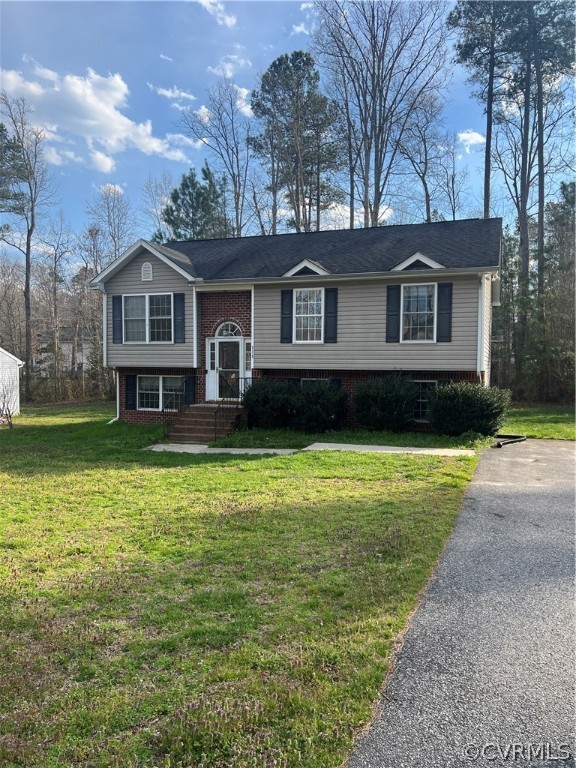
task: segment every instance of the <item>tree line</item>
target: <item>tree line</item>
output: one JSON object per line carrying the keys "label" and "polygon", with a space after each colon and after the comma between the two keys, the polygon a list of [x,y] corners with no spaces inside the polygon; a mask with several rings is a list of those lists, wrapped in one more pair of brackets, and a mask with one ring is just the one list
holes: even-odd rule
{"label": "tree line", "polygon": [[[560,0],[505,2],[459,0],[449,13],[444,2],[320,0],[314,3],[315,31],[308,51],[294,51],[278,57],[259,77],[251,98],[230,78],[223,77],[207,91],[204,107],[183,112],[181,129],[204,146],[206,161],[199,171],[193,168],[176,183],[167,173],[158,179],[149,178],[142,192],[143,210],[135,211],[118,188],[107,184],[87,206],[85,231],[72,235],[61,217],[54,217],[54,189],[43,152],[44,132],[34,127],[27,102],[2,94],[0,137],[0,210],[7,215],[1,238],[9,247],[0,255],[0,343],[25,360],[25,399],[33,397],[33,374],[42,338],[49,349],[51,397],[63,397],[78,389],[78,351],[84,345],[81,385],[99,395],[110,385],[101,363],[101,316],[99,295],[86,291],[85,282],[119,255],[138,235],[159,241],[312,231],[330,227],[362,227],[503,214],[507,225],[503,256],[502,305],[496,316],[493,353],[495,382],[511,388],[516,396],[541,400],[571,398],[574,378],[574,303],[568,293],[573,286],[574,258],[573,107],[571,75],[574,67],[574,4]],[[446,85],[454,58],[467,69],[471,89],[486,114],[483,200],[474,200],[460,157],[461,145],[445,123]],[[60,347],[64,327],[74,364],[65,366]]]}

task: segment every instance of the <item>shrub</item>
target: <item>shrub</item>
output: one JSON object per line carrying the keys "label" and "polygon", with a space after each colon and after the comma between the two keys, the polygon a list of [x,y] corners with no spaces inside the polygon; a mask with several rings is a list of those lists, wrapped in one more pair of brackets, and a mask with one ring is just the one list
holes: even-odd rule
{"label": "shrub", "polygon": [[297,391],[295,387],[288,383],[271,381],[263,379],[254,381],[244,394],[243,403],[247,417],[247,424],[249,428],[262,428],[267,429],[290,427],[294,412],[294,396]]}
{"label": "shrub", "polygon": [[348,394],[334,383],[329,381],[319,381],[317,382],[309,382],[294,391],[294,416],[292,424],[294,428],[302,431],[321,432],[340,429],[348,410]]}
{"label": "shrub", "polygon": [[303,431],[322,432],[332,429],[339,429],[346,415],[348,397],[347,393],[329,381],[307,382],[304,387],[297,386],[297,379],[294,383],[276,382],[268,380],[256,380],[244,394],[243,403],[246,413],[248,427],[269,429],[280,428],[293,428]]}
{"label": "shrub", "polygon": [[510,401],[510,392],[496,387],[484,387],[480,385],[460,382],[439,387],[429,393],[428,417],[435,431],[449,435],[460,435],[467,432],[475,432],[488,436],[496,434],[503,424]]}
{"label": "shrub", "polygon": [[414,412],[419,390],[417,384],[407,378],[399,376],[393,376],[385,378],[372,380],[358,387],[355,394],[355,415],[357,423],[369,429],[401,431],[407,428],[410,422],[414,417]]}

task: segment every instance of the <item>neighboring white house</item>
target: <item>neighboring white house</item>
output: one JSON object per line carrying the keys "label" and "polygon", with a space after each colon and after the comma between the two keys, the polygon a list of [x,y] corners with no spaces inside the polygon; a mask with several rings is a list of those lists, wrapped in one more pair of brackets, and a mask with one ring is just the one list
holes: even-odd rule
{"label": "neighboring white house", "polygon": [[0,347],[0,416],[6,412],[12,415],[20,413],[20,381],[19,370],[25,364],[13,355]]}

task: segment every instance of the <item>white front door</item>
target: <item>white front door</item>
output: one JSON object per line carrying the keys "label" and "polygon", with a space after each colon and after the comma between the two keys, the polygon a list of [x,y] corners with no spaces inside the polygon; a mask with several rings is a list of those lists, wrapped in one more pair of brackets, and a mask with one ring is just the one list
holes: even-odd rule
{"label": "white front door", "polygon": [[207,340],[206,359],[207,363],[206,386],[206,400],[211,401],[225,399],[240,399],[248,383],[251,369],[251,342],[241,337],[215,337]]}

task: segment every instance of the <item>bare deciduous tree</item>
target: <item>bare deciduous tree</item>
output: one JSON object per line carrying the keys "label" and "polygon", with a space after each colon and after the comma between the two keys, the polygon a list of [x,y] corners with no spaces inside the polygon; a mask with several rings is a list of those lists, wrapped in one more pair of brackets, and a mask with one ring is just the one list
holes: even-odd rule
{"label": "bare deciduous tree", "polygon": [[18,156],[18,172],[16,177],[10,180],[11,194],[20,200],[14,212],[25,227],[22,232],[3,231],[2,236],[5,241],[23,254],[25,264],[24,277],[25,331],[25,387],[24,394],[27,401],[31,400],[31,381],[33,357],[33,346],[31,316],[31,276],[33,241],[36,229],[38,216],[42,208],[54,199],[54,189],[43,151],[45,136],[43,129],[34,126],[31,120],[31,109],[24,98],[12,99],[3,91],[0,95],[0,111],[4,117]]}
{"label": "bare deciduous tree", "polygon": [[439,87],[441,78],[445,78],[444,67],[448,32],[445,22],[445,5],[440,2],[364,2],[360,0],[321,0],[315,4],[318,18],[315,48],[318,58],[331,73],[335,85],[345,97],[345,108],[348,136],[348,163],[355,168],[354,180],[356,189],[349,189],[350,200],[356,196],[364,212],[364,226],[377,226],[380,222],[390,182],[398,167],[400,146],[411,116],[423,97]]}
{"label": "bare deciduous tree", "polygon": [[205,144],[218,160],[219,170],[223,171],[231,189],[234,215],[234,237],[241,237],[246,222],[245,213],[246,206],[247,184],[251,155],[249,139],[250,135],[250,121],[247,115],[248,108],[242,90],[229,78],[222,78],[208,91],[207,104],[198,110],[189,109],[183,113],[182,119],[185,130],[197,140]]}
{"label": "bare deciduous tree", "polygon": [[119,257],[136,238],[137,227],[135,214],[128,200],[124,195],[123,191],[117,184],[104,184],[100,188],[95,198],[87,204],[86,212],[91,222],[90,227],[99,229],[103,245],[104,266]]}
{"label": "bare deciduous tree", "polygon": [[145,183],[142,194],[143,202],[141,213],[145,223],[148,227],[150,234],[150,239],[154,238],[158,241],[165,241],[173,239],[173,234],[169,231],[166,223],[162,218],[163,211],[170,202],[170,196],[172,191],[176,185],[170,173],[164,170],[160,178],[156,179],[149,175]]}

